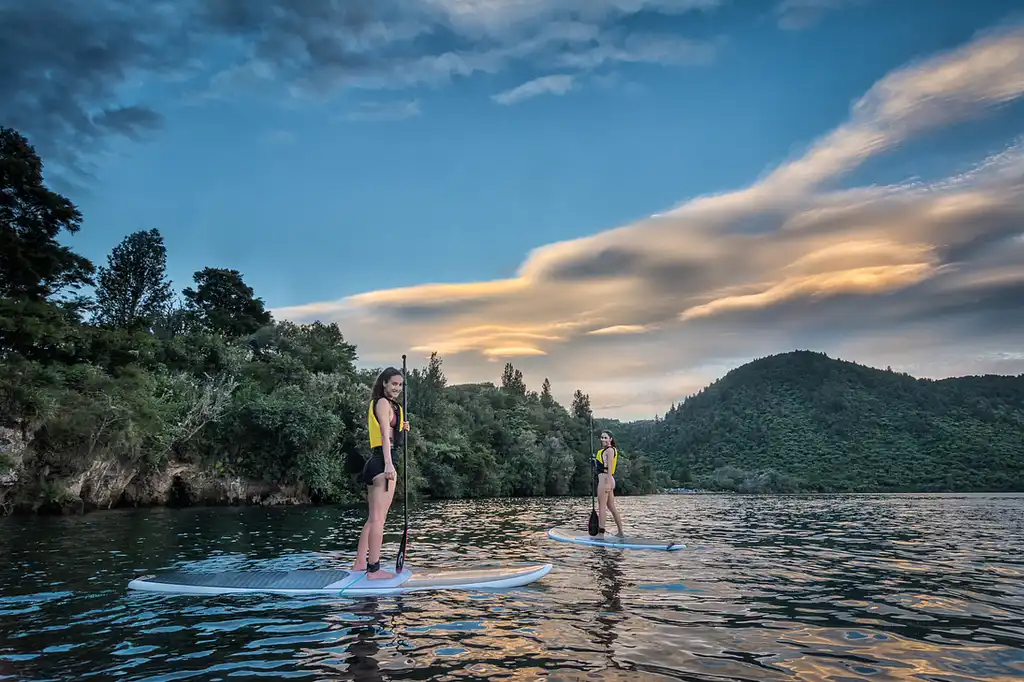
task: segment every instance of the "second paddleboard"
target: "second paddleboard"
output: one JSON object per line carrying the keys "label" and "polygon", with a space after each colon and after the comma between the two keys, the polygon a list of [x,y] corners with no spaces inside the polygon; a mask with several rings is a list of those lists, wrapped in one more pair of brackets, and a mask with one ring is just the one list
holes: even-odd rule
{"label": "second paddleboard", "polygon": [[554,540],[582,545],[619,548],[670,551],[678,551],[685,548],[685,544],[669,541],[630,537],[621,537],[607,532],[602,536],[592,536],[585,532],[563,527],[557,527],[548,530],[548,537]]}

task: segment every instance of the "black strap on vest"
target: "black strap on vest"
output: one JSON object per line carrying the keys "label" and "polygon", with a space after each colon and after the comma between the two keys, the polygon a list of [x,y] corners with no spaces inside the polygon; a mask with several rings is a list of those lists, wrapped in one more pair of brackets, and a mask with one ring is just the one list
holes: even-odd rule
{"label": "black strap on vest", "polygon": [[391,405],[396,422],[394,426],[392,426],[392,436],[391,441],[396,447],[402,443],[401,438],[403,438],[405,433],[402,429],[402,419],[405,415],[402,414],[400,405],[389,398],[386,398]]}
{"label": "black strap on vest", "polygon": [[[400,434],[405,433],[401,430],[402,416],[399,404],[389,398],[383,398],[388,401],[391,406],[395,421],[395,426],[388,424],[387,426],[392,429],[392,435],[391,442],[396,445],[399,444],[399,440]],[[375,420],[377,420],[375,408],[377,400],[371,400],[370,410],[373,415]],[[382,431],[381,435],[383,435],[384,424],[378,424]]]}

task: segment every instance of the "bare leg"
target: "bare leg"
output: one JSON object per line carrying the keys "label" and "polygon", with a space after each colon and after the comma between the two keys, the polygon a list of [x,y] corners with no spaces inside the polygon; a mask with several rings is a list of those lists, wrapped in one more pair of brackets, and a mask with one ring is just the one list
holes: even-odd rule
{"label": "bare leg", "polygon": [[354,571],[362,571],[366,570],[367,560],[369,529],[369,520],[363,525],[358,543],[356,557],[351,569]]}
{"label": "bare leg", "polygon": [[[396,486],[392,484],[386,492],[384,488],[384,473],[374,478],[373,484],[369,490],[369,517],[364,531],[368,535],[367,554],[368,564],[377,564],[380,560],[385,520],[393,498]],[[367,579],[385,579],[394,577],[395,573],[379,570],[366,574]]]}
{"label": "bare leg", "polygon": [[[363,525],[357,547],[357,553],[352,567],[352,571],[365,571],[367,567],[367,558],[372,554],[375,558],[374,562],[379,560],[383,537],[384,524],[394,493],[395,486],[389,486],[390,490],[385,491],[383,486],[384,476],[380,474],[374,478],[373,485],[367,487],[368,501],[368,519]],[[371,579],[393,577],[389,572],[379,571],[366,577]],[[371,545],[375,546],[375,551],[371,551]]]}
{"label": "bare leg", "polygon": [[613,490],[608,490],[607,495],[607,501],[606,503],[609,510],[612,514],[618,531],[618,536],[624,536],[623,524],[615,503],[614,492]]}
{"label": "bare leg", "polygon": [[606,503],[607,483],[607,478],[605,474],[599,474],[597,489],[598,517],[598,522],[599,534],[601,534],[601,529],[605,528]]}
{"label": "bare leg", "polygon": [[352,571],[365,571],[367,566],[367,558],[370,532],[371,528],[370,518],[372,514],[373,502],[373,495],[372,497],[373,486],[367,486],[368,519],[362,527],[357,547],[356,557],[352,566]]}

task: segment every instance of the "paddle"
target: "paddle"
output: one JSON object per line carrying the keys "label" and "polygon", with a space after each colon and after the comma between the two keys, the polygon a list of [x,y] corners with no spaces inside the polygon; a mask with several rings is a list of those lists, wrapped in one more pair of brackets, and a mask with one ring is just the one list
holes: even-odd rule
{"label": "paddle", "polygon": [[594,442],[593,417],[591,413],[590,418],[590,458],[592,473],[592,508],[588,522],[588,533],[592,536],[596,536],[599,529],[599,522],[595,504],[595,495],[596,483],[594,455]]}
{"label": "paddle", "polygon": [[[404,522],[404,528],[396,560],[396,572],[400,573],[404,565],[409,529],[408,516],[408,478],[407,474],[408,452],[408,432],[403,432],[403,478],[404,498],[403,502]],[[406,374],[406,355],[402,354],[403,393],[403,417],[408,420],[408,386]],[[400,428],[405,425],[400,424]]]}

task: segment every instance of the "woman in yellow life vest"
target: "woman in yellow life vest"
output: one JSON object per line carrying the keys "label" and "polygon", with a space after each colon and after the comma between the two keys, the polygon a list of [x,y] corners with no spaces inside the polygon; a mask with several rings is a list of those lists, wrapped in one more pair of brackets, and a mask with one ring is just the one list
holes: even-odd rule
{"label": "woman in yellow life vest", "polygon": [[600,438],[602,448],[596,453],[594,457],[598,474],[597,495],[598,509],[598,536],[604,535],[605,531],[604,525],[606,511],[611,511],[620,537],[624,537],[623,524],[615,503],[614,493],[615,483],[614,474],[616,470],[619,455],[613,435],[608,431],[601,431]]}
{"label": "woman in yellow life vest", "polygon": [[389,483],[397,481],[396,466],[399,437],[402,431],[408,432],[410,427],[397,398],[403,389],[403,377],[401,371],[393,367],[388,367],[377,377],[371,392],[371,399],[367,415],[371,454],[359,476],[359,480],[368,486],[368,518],[362,529],[352,570],[366,572],[366,579],[384,579],[394,577],[393,573],[380,570],[380,557],[385,521],[397,486]]}

